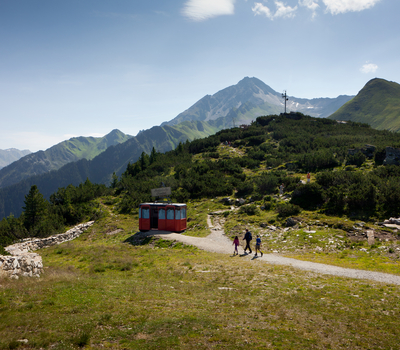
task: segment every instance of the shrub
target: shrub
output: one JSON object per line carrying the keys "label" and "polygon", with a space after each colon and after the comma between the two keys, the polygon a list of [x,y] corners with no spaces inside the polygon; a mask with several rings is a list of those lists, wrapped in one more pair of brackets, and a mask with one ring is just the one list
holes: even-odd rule
{"label": "shrub", "polygon": [[353,155],[349,155],[347,158],[346,165],[355,165],[358,167],[359,167],[365,162],[366,158],[366,156],[361,152],[357,152],[357,153]]}
{"label": "shrub", "polygon": [[254,186],[254,185],[252,181],[247,181],[239,183],[236,189],[237,189],[237,196],[243,196],[250,195],[252,192],[253,194]]}
{"label": "shrub", "polygon": [[243,206],[239,209],[239,211],[240,214],[245,214],[250,216],[259,214],[259,209],[255,204],[252,204]]}
{"label": "shrub", "polygon": [[268,173],[264,173],[256,180],[256,184],[257,190],[260,194],[269,194],[273,193],[277,190],[279,182],[279,181],[278,177],[273,174]]}
{"label": "shrub", "polygon": [[290,202],[299,206],[304,209],[312,210],[319,206],[323,204],[324,200],[322,187],[316,183],[310,183],[308,184],[299,184],[293,192],[291,201]]}
{"label": "shrub", "polygon": [[285,218],[286,217],[298,215],[301,211],[301,208],[297,205],[289,203],[281,203],[283,204],[279,204],[276,206],[276,210],[278,214],[278,216]]}

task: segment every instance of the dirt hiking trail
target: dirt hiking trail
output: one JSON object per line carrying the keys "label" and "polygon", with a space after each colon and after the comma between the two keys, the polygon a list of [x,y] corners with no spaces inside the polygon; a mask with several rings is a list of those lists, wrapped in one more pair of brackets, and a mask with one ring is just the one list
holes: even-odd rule
{"label": "dirt hiking trail", "polygon": [[[383,283],[400,285],[400,276],[385,273],[345,268],[318,263],[298,260],[281,256],[278,254],[272,254],[264,253],[263,257],[258,256],[256,259],[266,263],[291,266],[299,269],[318,273],[358,279],[364,279],[371,280]],[[231,240],[227,238],[222,227],[217,219],[215,222],[215,227],[212,223],[211,217],[209,214],[207,220],[208,227],[211,232],[208,236],[203,238],[187,236],[180,234],[161,231],[150,231],[149,234],[165,239],[181,242],[188,245],[192,245],[209,252],[228,254],[233,255],[234,247]],[[255,259],[253,254],[244,255],[242,251],[244,247],[239,247],[239,257],[243,259]]]}

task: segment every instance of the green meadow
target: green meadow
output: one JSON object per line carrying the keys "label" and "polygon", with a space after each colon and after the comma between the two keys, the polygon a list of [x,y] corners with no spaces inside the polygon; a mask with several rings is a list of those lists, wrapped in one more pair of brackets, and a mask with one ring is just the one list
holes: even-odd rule
{"label": "green meadow", "polygon": [[[77,240],[41,250],[45,271],[41,278],[0,279],[0,349],[238,349],[250,347],[261,349],[398,349],[400,305],[400,287],[364,280],[356,280],[316,274],[245,258],[204,252],[194,247],[148,237],[135,246],[129,243],[137,230],[137,221],[134,216],[114,214],[105,216]],[[349,254],[339,260],[354,268]],[[201,214],[205,212],[204,203],[193,203]],[[316,254],[303,258],[317,260]],[[362,269],[369,266],[361,264]]]}

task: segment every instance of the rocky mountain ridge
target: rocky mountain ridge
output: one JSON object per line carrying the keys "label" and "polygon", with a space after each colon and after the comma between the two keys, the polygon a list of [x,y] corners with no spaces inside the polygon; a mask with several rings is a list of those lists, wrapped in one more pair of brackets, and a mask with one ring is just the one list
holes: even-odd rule
{"label": "rocky mountain ridge", "polygon": [[[235,85],[225,88],[212,95],[206,95],[187,110],[181,113],[175,118],[168,122],[164,122],[161,126],[166,125],[176,125],[183,121],[194,120],[208,121],[224,117],[224,127],[231,127],[243,123],[247,123],[261,115],[278,114],[284,112],[284,101],[281,93],[277,92],[257,78],[253,78],[246,77]],[[352,99],[353,96],[342,95],[335,98],[318,98],[310,99],[298,98],[289,96],[287,103],[287,112],[293,111],[300,112],[315,117],[327,117],[334,112],[345,103]]]}

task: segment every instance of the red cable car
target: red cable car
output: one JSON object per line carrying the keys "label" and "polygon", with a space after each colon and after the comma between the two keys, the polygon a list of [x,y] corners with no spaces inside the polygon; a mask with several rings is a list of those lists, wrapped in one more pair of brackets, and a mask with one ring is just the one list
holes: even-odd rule
{"label": "red cable car", "polygon": [[139,231],[158,230],[177,232],[181,232],[187,229],[187,208],[186,204],[174,203],[143,203],[139,205]]}

